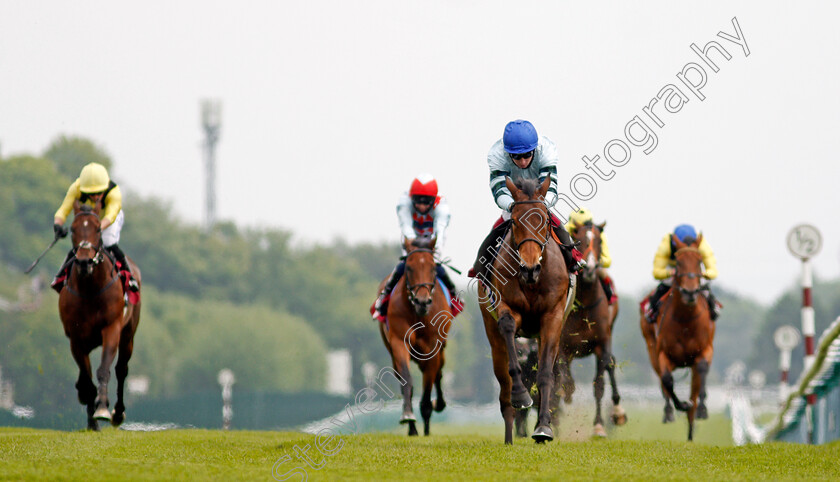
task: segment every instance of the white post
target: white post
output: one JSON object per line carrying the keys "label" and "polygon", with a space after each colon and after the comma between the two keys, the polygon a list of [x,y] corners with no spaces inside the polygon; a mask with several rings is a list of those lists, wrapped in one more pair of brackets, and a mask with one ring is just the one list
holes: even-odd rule
{"label": "white post", "polygon": [[235,382],[235,378],[233,372],[229,369],[222,369],[218,374],[218,382],[222,387],[223,411],[222,409],[223,421],[223,430],[229,430],[231,426],[231,422],[233,414],[232,405],[232,387]]}

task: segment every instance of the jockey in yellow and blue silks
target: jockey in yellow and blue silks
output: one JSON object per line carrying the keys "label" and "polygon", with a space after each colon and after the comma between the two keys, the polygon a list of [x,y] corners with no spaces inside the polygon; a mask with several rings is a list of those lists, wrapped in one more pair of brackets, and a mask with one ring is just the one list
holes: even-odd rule
{"label": "jockey in yellow and blue silks", "polygon": [[[122,196],[119,186],[111,180],[106,168],[98,163],[88,163],[82,170],[79,177],[71,184],[61,205],[54,215],[54,232],[56,237],[62,238],[67,236],[68,230],[64,225],[67,218],[77,205],[84,204],[91,206],[101,203],[100,226],[102,242],[104,246],[113,256],[128,277],[128,287],[133,291],[139,291],[138,285],[131,275],[125,255],[118,245],[120,234],[124,221],[124,214],[122,208]],[[67,270],[72,262],[75,254],[72,248],[51,285],[58,293],[63,288]]]}
{"label": "jockey in yellow and blue silks", "polygon": [[[445,198],[438,195],[438,188],[437,181],[429,174],[424,173],[416,177],[412,182],[408,193],[402,195],[399,200],[396,209],[403,240],[412,240],[417,237],[435,237],[435,255],[436,259],[442,259],[441,253],[445,242],[446,232],[450,219],[450,210]],[[394,288],[405,272],[405,260],[401,259],[386,282],[374,305],[373,319],[378,319],[385,313],[380,312],[384,299]],[[456,296],[456,287],[439,261],[436,265],[437,277],[444,283],[452,296]]]}
{"label": "jockey in yellow and blue silks", "polygon": [[[611,258],[606,233],[600,232],[600,242],[601,251],[597,272],[607,299],[611,305],[617,298],[612,280],[607,270],[611,265]],[[565,229],[570,233],[574,233],[581,227],[593,225],[593,217],[591,212],[586,208],[581,208],[570,213],[569,220],[565,225]]]}
{"label": "jockey in yellow and blue silks", "polygon": [[[649,299],[645,313],[647,321],[653,323],[656,319],[661,298],[672,287],[676,263],[674,255],[676,248],[673,244],[672,236],[670,233],[664,236],[656,252],[653,264],[653,277],[661,282]],[[709,280],[714,280],[718,275],[715,256],[704,236],[698,247],[704,267],[703,277]],[[691,244],[697,239],[697,234],[693,226],[683,223],[675,228],[673,233],[682,243]],[[719,314],[721,305],[717,302],[710,289],[702,291],[708,303],[712,320],[716,320]]]}

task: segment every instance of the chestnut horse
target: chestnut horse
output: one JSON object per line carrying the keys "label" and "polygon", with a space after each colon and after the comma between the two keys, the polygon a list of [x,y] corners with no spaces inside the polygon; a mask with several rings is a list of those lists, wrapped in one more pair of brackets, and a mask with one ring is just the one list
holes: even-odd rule
{"label": "chestnut horse", "polygon": [[516,184],[507,177],[506,185],[514,200],[511,211],[511,227],[504,236],[490,270],[490,279],[482,279],[479,289],[479,302],[487,336],[491,347],[494,372],[500,386],[500,406],[505,424],[505,444],[512,444],[515,410],[530,407],[533,402],[522,380],[514,339],[517,335],[528,338],[539,337],[537,381],[539,404],[538,420],[532,438],[538,442],[552,441],[554,437],[550,422],[549,399],[554,388],[554,367],[559,351],[560,338],[570,299],[574,294],[570,290],[570,281],[563,255],[558,244],[552,240],[550,208],[543,202],[551,181],[548,175],[541,184],[534,180],[518,180]]}
{"label": "chestnut horse", "polygon": [[[705,286],[701,285],[702,273],[702,257],[698,247],[703,239],[702,234],[688,245],[672,235],[672,239],[677,249],[674,254],[676,265],[673,288],[661,299],[661,308],[655,324],[648,323],[642,311],[640,323],[641,330],[646,342],[652,367],[660,378],[662,390],[666,401],[664,422],[673,421],[673,410],[670,405],[670,399],[678,411],[686,411],[689,425],[688,440],[693,440],[694,418],[704,419],[708,417],[705,401],[706,395],[706,378],[712,361],[715,326],[710,317],[710,310],[705,297],[701,293]],[[690,400],[680,402],[674,391],[673,369],[687,367],[692,369],[691,393]]]}
{"label": "chestnut horse", "polygon": [[[393,367],[402,379],[403,410],[400,420],[400,424],[408,424],[408,436],[418,435],[415,418],[412,407],[413,383],[409,368],[410,360],[416,361],[423,375],[423,391],[420,402],[420,410],[424,425],[424,435],[429,436],[431,411],[441,412],[446,406],[441,388],[442,370],[445,361],[444,350],[452,316],[447,298],[442,289],[437,289],[436,268],[434,253],[436,238],[416,238],[412,241],[406,239],[405,273],[396,285],[387,310],[387,323],[380,323],[380,334],[392,358]],[[431,394],[433,383],[437,393],[437,399],[432,403]],[[385,283],[384,279],[379,288],[381,290]]]}
{"label": "chestnut horse", "polygon": [[[88,430],[99,430],[97,420],[109,420],[113,426],[119,426],[125,418],[125,408],[123,400],[124,384],[133,347],[133,338],[139,322],[140,304],[132,305],[124,303],[124,286],[115,266],[115,262],[102,243],[99,217],[100,207],[92,208],[83,204],[75,213],[71,228],[74,256],[66,285],[60,293],[58,307],[65,334],[69,338],[72,355],[80,370],[76,385],[79,402],[87,407]],[[119,349],[119,356],[115,369],[118,383],[117,400],[113,413],[109,413],[108,387],[110,367]],[[96,373],[99,387],[93,385],[89,352],[102,345],[102,361]],[[132,271],[139,285],[141,281],[141,272],[129,258]]]}
{"label": "chestnut horse", "polygon": [[594,395],[596,402],[596,413],[593,425],[593,434],[605,438],[606,432],[601,414],[601,401],[605,389],[604,372],[608,372],[611,386],[613,406],[611,414],[611,418],[616,425],[623,425],[626,421],[626,414],[621,406],[615,376],[615,361],[611,346],[613,328],[618,312],[618,303],[610,304],[598,274],[601,255],[601,235],[606,223],[598,225],[588,224],[581,226],[575,226],[571,233],[573,240],[580,243],[579,247],[587,264],[579,276],[576,297],[576,308],[572,310],[563,328],[558,362],[561,388],[566,403],[570,404],[576,387],[571,371],[571,364],[574,358],[583,358],[594,354],[596,358],[596,372],[593,384]]}

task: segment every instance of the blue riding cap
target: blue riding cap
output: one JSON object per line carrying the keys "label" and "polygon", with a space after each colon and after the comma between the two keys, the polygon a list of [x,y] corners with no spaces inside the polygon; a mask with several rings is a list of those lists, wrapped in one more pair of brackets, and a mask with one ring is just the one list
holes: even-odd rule
{"label": "blue riding cap", "polygon": [[509,122],[506,126],[504,131],[503,140],[505,151],[511,154],[520,154],[529,152],[536,149],[539,141],[537,133],[533,125],[528,121],[519,119]]}
{"label": "blue riding cap", "polygon": [[686,238],[690,237],[696,240],[697,235],[694,227],[688,224],[683,224],[678,226],[674,229],[674,233],[681,242],[686,242]]}

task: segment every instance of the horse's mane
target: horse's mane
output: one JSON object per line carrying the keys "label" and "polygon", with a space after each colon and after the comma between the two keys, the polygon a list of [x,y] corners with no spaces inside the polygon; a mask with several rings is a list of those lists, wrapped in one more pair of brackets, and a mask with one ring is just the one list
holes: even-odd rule
{"label": "horse's mane", "polygon": [[540,182],[536,179],[521,178],[517,178],[514,182],[517,188],[530,198],[536,197],[537,192],[540,187]]}
{"label": "horse's mane", "polygon": [[434,238],[427,236],[421,236],[413,239],[412,241],[412,245],[418,248],[425,249],[430,249],[431,244]]}

